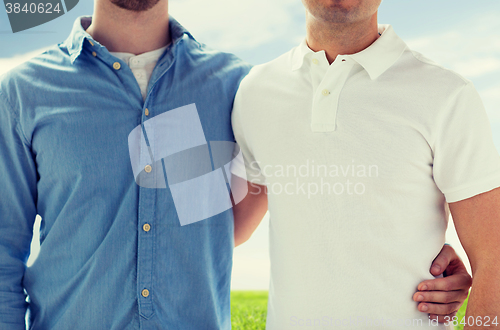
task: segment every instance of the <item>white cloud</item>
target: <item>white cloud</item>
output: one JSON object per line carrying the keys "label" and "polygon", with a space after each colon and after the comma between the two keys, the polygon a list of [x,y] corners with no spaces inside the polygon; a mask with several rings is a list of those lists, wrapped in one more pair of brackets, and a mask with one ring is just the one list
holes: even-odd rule
{"label": "white cloud", "polygon": [[489,14],[473,17],[467,22],[463,22],[449,30],[407,41],[407,44],[413,49],[422,53],[431,59],[449,68],[470,79],[493,73],[500,73],[500,39],[497,34],[500,29],[500,20],[498,20],[499,13],[489,13]]}
{"label": "white cloud", "polygon": [[33,230],[33,234],[30,251],[30,255],[27,264],[28,267],[32,265],[36,260],[38,256],[40,249],[40,231],[41,217],[37,214],[35,221],[34,227]]}
{"label": "white cloud", "polygon": [[21,64],[38,55],[44,52],[47,48],[43,48],[31,52],[19,55],[14,56],[9,58],[0,58],[0,75],[1,75]]}
{"label": "white cloud", "polygon": [[489,118],[492,124],[496,126],[500,125],[500,84],[497,84],[486,89],[479,91],[480,95],[487,110]]}
{"label": "white cloud", "polygon": [[472,58],[468,60],[460,61],[456,61],[453,65],[455,70],[465,76],[471,78],[477,77],[496,71],[500,70],[500,58],[489,56],[491,57],[477,58]]}
{"label": "white cloud", "polygon": [[267,290],[269,285],[270,277],[270,264],[268,248],[269,248],[269,213],[267,213],[261,223],[248,241],[241,245],[235,248],[234,252],[231,287],[232,290]]}
{"label": "white cloud", "polygon": [[297,22],[296,15],[304,16],[304,10],[300,1],[292,0],[255,0],[251,1],[235,0],[221,0],[216,3],[204,0],[174,0],[169,3],[169,12],[198,39],[217,49],[236,51],[242,49],[250,49],[266,43],[284,38],[289,38],[294,41],[298,34],[303,35],[302,29],[303,25],[301,20]]}
{"label": "white cloud", "polygon": [[468,272],[471,274],[471,268],[470,263],[468,259],[468,257],[462,245],[461,244],[460,240],[456,231],[454,223],[451,217],[449,218],[448,227],[446,233],[446,242],[452,246],[456,252],[457,254],[462,260]]}

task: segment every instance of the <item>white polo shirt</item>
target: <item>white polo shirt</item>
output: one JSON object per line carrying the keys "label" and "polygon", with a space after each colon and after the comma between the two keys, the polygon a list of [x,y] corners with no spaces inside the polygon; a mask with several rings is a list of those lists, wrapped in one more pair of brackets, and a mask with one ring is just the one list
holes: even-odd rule
{"label": "white polo shirt", "polygon": [[[256,66],[242,82],[235,101],[232,120],[236,138],[246,161],[249,181],[267,185],[269,193],[271,278],[269,296],[267,330],[348,328],[355,329],[400,329],[412,324],[419,328],[443,329],[443,326],[429,326],[428,314],[419,312],[412,297],[420,281],[432,278],[429,272],[430,264],[443,246],[448,219],[446,203],[465,199],[500,186],[500,158],[493,144],[490,126],[482,103],[472,83],[459,75],[436,64],[406,46],[389,25],[379,25],[381,36],[368,48],[354,55],[339,55],[330,66],[324,52],[314,52],[304,43],[267,64]],[[234,174],[241,175],[235,166]]]}

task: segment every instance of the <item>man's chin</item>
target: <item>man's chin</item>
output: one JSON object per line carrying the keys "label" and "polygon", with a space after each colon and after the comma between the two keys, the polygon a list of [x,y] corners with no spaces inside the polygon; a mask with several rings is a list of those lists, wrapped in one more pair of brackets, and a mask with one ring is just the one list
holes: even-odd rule
{"label": "man's chin", "polygon": [[154,7],[159,1],[160,0],[110,0],[113,4],[121,8],[132,11],[139,12],[146,11]]}

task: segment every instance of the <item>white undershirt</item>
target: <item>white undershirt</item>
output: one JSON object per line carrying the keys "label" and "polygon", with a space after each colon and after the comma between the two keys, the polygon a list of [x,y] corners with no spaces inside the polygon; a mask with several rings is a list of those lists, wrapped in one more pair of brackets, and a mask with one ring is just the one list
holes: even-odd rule
{"label": "white undershirt", "polygon": [[130,53],[115,52],[111,52],[112,55],[122,60],[129,66],[137,81],[141,91],[144,101],[147,95],[148,85],[153,71],[155,67],[157,62],[168,46],[166,46],[156,50],[137,55]]}

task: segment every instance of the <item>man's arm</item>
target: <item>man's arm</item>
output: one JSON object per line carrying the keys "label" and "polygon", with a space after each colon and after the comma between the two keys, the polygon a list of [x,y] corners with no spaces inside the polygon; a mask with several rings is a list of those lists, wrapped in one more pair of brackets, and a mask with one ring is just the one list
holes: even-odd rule
{"label": "man's arm", "polygon": [[458,236],[467,254],[471,264],[473,282],[467,308],[466,321],[471,316],[475,319],[475,325],[467,326],[463,329],[475,329],[480,328],[477,321],[480,317],[484,326],[486,317],[490,318],[490,327],[495,327],[491,322],[497,317],[496,321],[500,322],[500,265],[498,261],[500,257],[500,188],[460,201],[448,204],[455,224]]}
{"label": "man's arm", "polygon": [[37,174],[34,158],[29,145],[23,133],[15,111],[11,108],[4,95],[0,92],[0,329],[20,330],[25,328],[25,314],[27,306],[24,290],[22,283],[26,265],[26,261],[30,252],[30,246],[34,221],[36,216],[36,196]]}
{"label": "man's arm", "polygon": [[235,247],[247,241],[259,225],[267,211],[268,205],[266,186],[251,183],[233,174],[232,179],[232,188],[241,191],[246,185],[248,188],[248,192],[244,199],[233,207],[234,219],[234,233]]}
{"label": "man's arm", "polygon": [[417,288],[418,291],[413,295],[413,300],[419,302],[418,307],[419,311],[428,313],[431,319],[437,319],[441,323],[449,322],[461,306],[467,297],[472,282],[472,278],[467,271],[462,261],[453,248],[448,245],[444,245],[439,254],[434,260],[430,269],[430,273],[435,276],[443,275],[445,277],[422,281]]}

